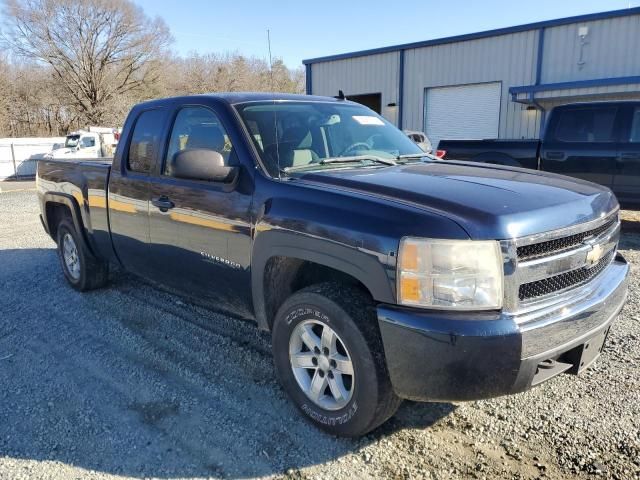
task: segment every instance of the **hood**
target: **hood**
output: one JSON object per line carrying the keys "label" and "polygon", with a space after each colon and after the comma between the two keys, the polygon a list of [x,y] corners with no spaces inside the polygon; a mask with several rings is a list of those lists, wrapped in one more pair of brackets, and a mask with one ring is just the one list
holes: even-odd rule
{"label": "hood", "polygon": [[585,222],[602,216],[617,208],[617,200],[609,189],[589,182],[558,175],[511,167],[463,162],[435,162],[417,163],[392,167],[349,169],[307,173],[299,177],[302,181],[324,186],[330,186],[359,193],[378,196],[394,201],[420,208],[448,217],[459,224],[473,239],[504,239],[521,237],[557,229]]}
{"label": "hood", "polygon": [[54,150],[50,152],[51,157],[54,158],[62,158],[75,154],[77,150],[73,148],[62,147]]}

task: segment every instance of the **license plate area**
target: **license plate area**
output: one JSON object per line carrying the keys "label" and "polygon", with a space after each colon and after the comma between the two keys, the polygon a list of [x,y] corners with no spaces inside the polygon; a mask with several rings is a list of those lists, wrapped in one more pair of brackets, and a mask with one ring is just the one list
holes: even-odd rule
{"label": "license plate area", "polygon": [[572,364],[572,367],[566,371],[566,373],[575,374],[579,374],[590,366],[600,355],[606,341],[609,329],[607,328],[589,339],[582,344],[563,354],[559,359],[564,362]]}
{"label": "license plate area", "polygon": [[599,357],[605,343],[610,329],[607,328],[585,341],[585,342],[558,356],[543,360],[537,365],[536,372],[532,381],[532,386],[539,384],[561,373],[565,373],[577,375],[590,366]]}

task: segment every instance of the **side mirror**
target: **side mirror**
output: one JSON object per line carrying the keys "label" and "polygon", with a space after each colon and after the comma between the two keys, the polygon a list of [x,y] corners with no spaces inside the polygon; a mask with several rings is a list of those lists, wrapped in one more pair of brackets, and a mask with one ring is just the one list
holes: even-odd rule
{"label": "side mirror", "polygon": [[238,167],[228,166],[224,165],[224,159],[220,153],[216,151],[207,149],[187,149],[176,153],[171,161],[171,175],[177,178],[216,182],[227,183],[232,183],[237,179],[238,173]]}

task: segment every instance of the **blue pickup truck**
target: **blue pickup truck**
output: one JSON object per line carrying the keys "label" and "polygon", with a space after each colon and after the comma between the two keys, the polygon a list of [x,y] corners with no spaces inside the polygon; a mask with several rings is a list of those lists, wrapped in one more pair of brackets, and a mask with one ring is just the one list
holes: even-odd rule
{"label": "blue pickup truck", "polygon": [[514,167],[441,160],[424,152],[403,133],[369,109],[343,99],[277,94],[235,94],[169,98],[136,105],[128,116],[113,161],[41,160],[36,173],[43,227],[56,242],[63,274],[71,287],[83,291],[106,286],[113,265],[216,309],[238,312],[255,320],[259,328],[271,332],[276,373],[283,387],[305,418],[335,435],[358,436],[372,430],[392,416],[402,399],[429,401],[463,401],[521,392],[562,373],[578,374],[598,358],[627,294],[628,265],[617,251],[620,227],[616,197],[606,188],[581,180]]}
{"label": "blue pickup truck", "polygon": [[542,138],[531,140],[440,140],[437,149],[444,152],[444,158],[522,167],[557,173],[594,182],[611,189],[625,208],[640,209],[640,101],[615,101],[568,104],[556,107],[549,113]]}

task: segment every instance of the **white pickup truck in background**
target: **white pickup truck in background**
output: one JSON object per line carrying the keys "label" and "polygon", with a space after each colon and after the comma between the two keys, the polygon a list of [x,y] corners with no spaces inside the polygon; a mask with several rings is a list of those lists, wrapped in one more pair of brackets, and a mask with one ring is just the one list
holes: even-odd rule
{"label": "white pickup truck in background", "polygon": [[56,159],[91,158],[96,158],[113,157],[120,133],[119,129],[104,127],[88,127],[88,130],[80,130],[69,133],[66,137],[63,145],[57,146],[45,157]]}

